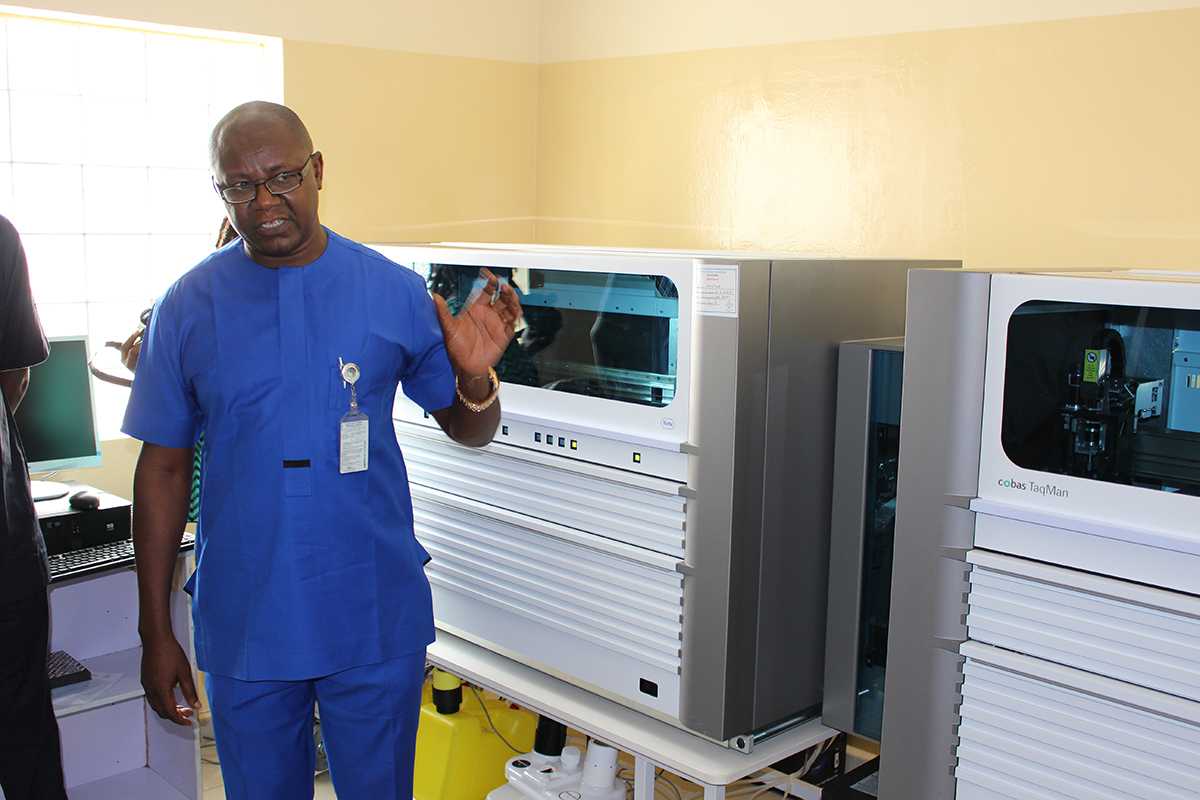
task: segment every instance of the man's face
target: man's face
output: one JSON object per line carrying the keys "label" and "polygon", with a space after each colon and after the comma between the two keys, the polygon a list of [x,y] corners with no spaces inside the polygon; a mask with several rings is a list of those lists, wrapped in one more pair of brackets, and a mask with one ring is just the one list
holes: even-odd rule
{"label": "man's face", "polygon": [[255,198],[246,203],[225,203],[230,220],[244,242],[252,258],[267,266],[295,266],[309,263],[321,255],[324,245],[318,215],[318,193],[323,179],[323,162],[319,152],[304,166],[310,154],[304,141],[286,126],[269,119],[242,122],[226,133],[214,169],[214,177],[219,189],[243,182],[256,183],[267,180],[283,172],[303,171],[303,179],[299,187],[283,195],[272,195],[264,185],[257,186]]}

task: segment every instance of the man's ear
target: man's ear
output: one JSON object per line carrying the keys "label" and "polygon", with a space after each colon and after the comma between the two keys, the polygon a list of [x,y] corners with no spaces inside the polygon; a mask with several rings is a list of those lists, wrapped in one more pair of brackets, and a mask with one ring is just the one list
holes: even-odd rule
{"label": "man's ear", "polygon": [[318,150],[313,156],[312,162],[313,164],[313,173],[316,186],[320,190],[323,186],[323,156]]}

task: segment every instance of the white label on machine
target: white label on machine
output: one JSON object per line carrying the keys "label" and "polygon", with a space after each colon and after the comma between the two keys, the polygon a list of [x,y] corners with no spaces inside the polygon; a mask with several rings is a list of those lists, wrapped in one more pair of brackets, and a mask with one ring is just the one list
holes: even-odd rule
{"label": "white label on machine", "polygon": [[738,317],[738,267],[733,265],[707,266],[701,266],[695,292],[695,304],[700,314],[713,316]]}

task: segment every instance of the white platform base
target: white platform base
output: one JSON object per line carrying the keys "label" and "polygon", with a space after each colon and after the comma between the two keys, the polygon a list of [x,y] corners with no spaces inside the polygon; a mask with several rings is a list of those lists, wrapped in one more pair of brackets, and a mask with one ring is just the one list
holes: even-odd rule
{"label": "white platform base", "polygon": [[764,741],[749,754],[740,753],[650,717],[439,630],[437,641],[428,648],[428,660],[438,667],[487,688],[508,699],[633,755],[636,761],[634,800],[654,797],[654,771],[656,766],[705,787],[705,800],[723,800],[725,786],[769,767],[778,761],[816,746],[838,734],[815,719]]}

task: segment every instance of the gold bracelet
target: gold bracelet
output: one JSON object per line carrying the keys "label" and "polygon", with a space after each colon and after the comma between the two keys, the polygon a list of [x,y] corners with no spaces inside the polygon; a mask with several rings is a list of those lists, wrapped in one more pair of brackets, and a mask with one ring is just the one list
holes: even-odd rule
{"label": "gold bracelet", "polygon": [[489,408],[498,398],[500,387],[500,383],[497,374],[493,368],[489,368],[488,373],[488,378],[489,382],[493,388],[489,396],[480,402],[475,402],[468,399],[462,392],[460,383],[457,373],[455,377],[456,383],[456,393],[459,400],[464,406],[473,412],[478,413],[482,412]]}

